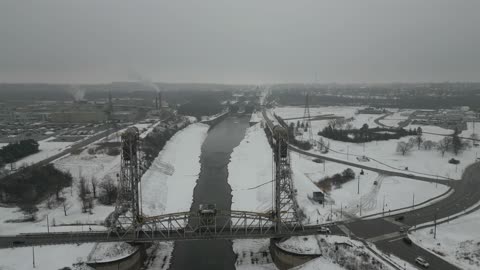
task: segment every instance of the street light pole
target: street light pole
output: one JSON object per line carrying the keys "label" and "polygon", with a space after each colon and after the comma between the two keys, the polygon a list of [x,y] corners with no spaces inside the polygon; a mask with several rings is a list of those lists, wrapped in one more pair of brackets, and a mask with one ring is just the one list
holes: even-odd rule
{"label": "street light pole", "polygon": [[35,259],[34,246],[32,246],[32,253],[33,267],[33,268],[37,267],[35,265]]}
{"label": "street light pole", "polygon": [[360,184],[359,180],[360,182],[360,175],[358,175],[358,182],[357,180],[358,183],[357,194],[359,194]]}
{"label": "street light pole", "polygon": [[382,210],[382,217],[384,215],[385,207],[385,195],[383,195],[383,199]]}
{"label": "street light pole", "polygon": [[414,208],[415,202],[415,195],[413,192],[412,205],[412,210]]}

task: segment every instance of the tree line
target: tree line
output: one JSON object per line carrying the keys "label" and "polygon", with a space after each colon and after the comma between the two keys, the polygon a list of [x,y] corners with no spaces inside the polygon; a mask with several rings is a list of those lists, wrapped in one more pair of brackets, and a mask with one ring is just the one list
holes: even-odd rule
{"label": "tree line", "polygon": [[379,128],[381,127],[370,128],[366,123],[359,129],[349,129],[337,128],[333,125],[330,124],[317,134],[324,137],[335,140],[340,141],[347,142],[360,143],[383,140],[398,139],[405,136],[417,135],[419,131],[418,129],[411,129],[407,130],[402,128],[397,128],[393,129],[389,128]]}
{"label": "tree line", "polygon": [[0,160],[6,163],[11,163],[16,161],[29,155],[39,152],[39,146],[38,142],[32,139],[25,139],[27,140],[22,140],[18,142],[10,143],[0,149]]}

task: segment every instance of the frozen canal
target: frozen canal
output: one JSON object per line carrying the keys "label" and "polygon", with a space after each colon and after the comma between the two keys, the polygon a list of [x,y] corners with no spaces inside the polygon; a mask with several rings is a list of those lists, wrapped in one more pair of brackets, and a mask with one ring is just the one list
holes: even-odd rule
{"label": "frozen canal", "polygon": [[[211,203],[216,204],[218,210],[230,210],[232,202],[231,188],[227,181],[228,177],[228,165],[232,151],[240,142],[243,138],[246,130],[249,125],[249,117],[232,117],[227,118],[210,130],[202,146],[202,152],[200,158],[201,166],[201,170],[197,184],[194,190],[193,201],[190,211],[198,211],[198,204],[207,203]],[[174,248],[171,265],[170,269],[206,269],[210,270],[219,269],[235,269],[235,255],[232,248],[232,242],[225,240],[214,240],[202,241],[198,240],[196,241],[177,241]]]}

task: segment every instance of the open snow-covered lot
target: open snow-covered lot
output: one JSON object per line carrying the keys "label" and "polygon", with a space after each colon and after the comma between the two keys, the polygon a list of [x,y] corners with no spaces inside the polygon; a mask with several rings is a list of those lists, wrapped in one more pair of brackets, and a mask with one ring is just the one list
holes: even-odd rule
{"label": "open snow-covered lot", "polygon": [[331,191],[326,192],[326,203],[322,205],[312,200],[313,192],[321,189],[315,184],[328,176],[342,172],[350,166],[327,161],[323,164],[313,162],[311,158],[291,151],[291,162],[294,184],[297,191],[297,198],[299,205],[307,217],[306,223],[312,224],[328,222],[357,216],[363,216],[376,213],[388,212],[392,210],[417,204],[447,192],[448,186],[405,178],[380,175],[372,171],[364,170],[364,175],[360,175],[361,169],[353,168],[356,178],[338,187],[333,187]]}
{"label": "open snow-covered lot", "polygon": [[437,226],[436,240],[434,237],[432,228],[428,228],[422,229],[412,232],[410,236],[415,243],[433,252],[447,260],[459,266],[461,269],[472,270],[480,269],[480,209],[469,214],[448,222]]}
{"label": "open snow-covered lot", "polygon": [[[312,126],[313,139],[318,141],[321,138],[329,142],[330,146],[330,150],[327,155],[330,157],[341,159],[348,159],[349,161],[376,168],[395,170],[434,177],[441,179],[460,179],[464,169],[477,159],[480,148],[474,146],[466,149],[457,155],[447,151],[443,157],[440,151],[434,149],[426,150],[421,147],[416,146],[410,151],[404,155],[397,151],[397,144],[401,141],[406,141],[413,136],[409,136],[399,139],[384,141],[377,141],[365,143],[348,143],[324,138],[317,133],[328,125],[329,120],[313,120]],[[342,117],[354,119],[350,122],[352,126],[358,128],[365,124],[371,127],[379,126],[373,121],[383,115],[354,114],[362,107],[330,107],[316,107],[310,109],[312,116],[317,115],[331,114]],[[421,127],[424,132],[438,133],[436,134],[423,133],[423,139],[437,142],[445,137],[441,135],[451,135],[454,131],[434,126],[416,125],[408,125],[406,129]],[[304,107],[279,107],[274,110],[276,114],[283,118],[303,117]],[[460,136],[469,137],[472,133],[476,132],[472,123],[468,123],[467,130],[462,131]],[[391,115],[400,122],[406,118],[403,114],[408,112],[398,110],[398,114]],[[367,162],[357,161],[356,157],[367,156],[370,160]],[[459,160],[461,164],[455,165],[447,162],[452,158]],[[307,133],[305,133],[299,137],[307,140]],[[297,123],[298,119],[294,119],[286,122]],[[319,153],[315,150],[310,151]]]}
{"label": "open snow-covered lot", "polygon": [[[61,269],[64,267],[68,267],[72,268],[72,265],[81,262],[85,262],[89,253],[95,244],[82,244],[80,245],[66,245],[46,246],[31,248],[33,247],[25,247],[10,249],[0,249],[0,269],[5,270],[29,270],[33,269],[44,270]],[[35,267],[33,267],[33,254],[35,254]]]}

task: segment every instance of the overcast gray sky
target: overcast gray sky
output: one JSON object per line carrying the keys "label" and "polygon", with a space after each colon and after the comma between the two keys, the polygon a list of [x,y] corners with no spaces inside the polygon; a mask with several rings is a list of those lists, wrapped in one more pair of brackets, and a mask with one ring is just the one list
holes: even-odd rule
{"label": "overcast gray sky", "polygon": [[154,81],[177,82],[262,83],[279,82],[318,82],[465,81],[480,81],[480,0],[346,0],[283,1],[279,0],[157,1],[82,0],[77,1],[53,0],[32,1],[2,0],[0,4],[0,82],[107,82],[132,79],[131,74],[137,73]]}

